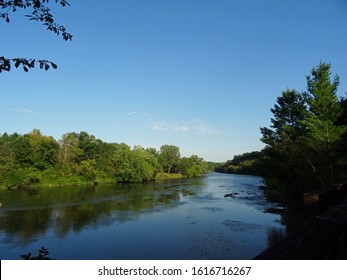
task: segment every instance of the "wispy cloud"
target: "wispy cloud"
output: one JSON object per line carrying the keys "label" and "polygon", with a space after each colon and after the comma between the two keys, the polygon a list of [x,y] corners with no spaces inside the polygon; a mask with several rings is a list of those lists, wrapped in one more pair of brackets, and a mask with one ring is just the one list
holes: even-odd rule
{"label": "wispy cloud", "polygon": [[37,113],[35,111],[23,108],[19,109],[13,109],[14,112],[21,113],[31,113],[29,114],[33,113]]}
{"label": "wispy cloud", "polygon": [[151,124],[151,128],[156,131],[168,131],[169,129],[169,128],[165,122],[152,122]]}
{"label": "wispy cloud", "polygon": [[148,113],[144,112],[146,113],[141,113],[134,111],[132,112],[127,112],[126,115],[129,116],[137,116],[135,115],[142,116],[147,116],[150,114]]}
{"label": "wispy cloud", "polygon": [[137,113],[135,110],[134,112],[130,112],[126,113],[126,115],[131,116],[133,116],[137,114]]}
{"label": "wispy cloud", "polygon": [[184,133],[190,131],[191,129],[189,126],[185,125],[181,125],[176,127],[175,128],[174,126],[173,131],[181,132],[179,133]]}
{"label": "wispy cloud", "polygon": [[156,122],[152,122],[151,124],[151,128],[156,131],[162,131],[180,133],[186,133],[201,134],[199,135],[206,134],[221,134],[219,131],[208,124],[203,120],[196,118],[194,118],[188,121],[184,121],[177,123],[171,123],[164,121]]}

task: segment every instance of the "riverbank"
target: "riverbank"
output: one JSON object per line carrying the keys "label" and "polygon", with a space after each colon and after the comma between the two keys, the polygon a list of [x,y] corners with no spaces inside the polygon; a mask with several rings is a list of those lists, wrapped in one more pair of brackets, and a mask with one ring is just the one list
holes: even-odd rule
{"label": "riverbank", "polygon": [[[189,178],[181,173],[168,173],[162,172],[157,174],[156,174],[155,178],[151,180],[140,182],[134,182],[118,181],[113,178],[109,177],[102,177],[98,178],[94,181],[90,181],[81,176],[62,177],[58,178],[57,177],[51,180],[46,178],[40,182],[29,184],[11,185],[13,186],[0,185],[0,190],[29,190],[37,188],[48,187],[48,188],[61,187],[87,186],[92,186],[108,184],[125,183],[137,183],[154,182],[168,180]],[[201,175],[194,177],[200,177]]]}
{"label": "riverbank", "polygon": [[[163,180],[174,179],[178,179],[187,178],[187,176],[182,175],[184,174],[178,173],[158,173],[155,178],[155,182],[157,180]],[[200,177],[201,175],[200,176],[196,176],[196,177]]]}

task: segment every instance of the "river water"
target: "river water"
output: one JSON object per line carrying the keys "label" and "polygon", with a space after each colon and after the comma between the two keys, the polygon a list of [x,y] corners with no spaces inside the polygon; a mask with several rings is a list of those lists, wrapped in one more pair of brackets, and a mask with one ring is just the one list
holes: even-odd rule
{"label": "river water", "polygon": [[[0,192],[0,259],[20,259],[20,255],[31,253],[35,256],[41,247],[47,247],[51,258],[69,260],[99,259],[103,260],[126,259],[250,259],[284,237],[285,227],[280,221],[280,215],[269,212],[265,210],[276,206],[266,201],[262,191],[258,188],[261,184],[261,177],[212,173],[199,178],[172,180],[146,184],[108,185],[77,187],[44,188],[29,192]],[[223,197],[231,193],[238,193],[233,197]]]}

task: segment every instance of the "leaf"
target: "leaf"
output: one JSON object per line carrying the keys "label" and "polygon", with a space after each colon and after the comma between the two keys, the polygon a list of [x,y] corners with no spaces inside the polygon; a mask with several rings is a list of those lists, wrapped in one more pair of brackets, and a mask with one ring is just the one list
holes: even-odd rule
{"label": "leaf", "polygon": [[51,62],[51,66],[55,69],[57,69],[57,65],[55,63]]}
{"label": "leaf", "polygon": [[45,71],[47,71],[50,67],[48,63],[45,63]]}
{"label": "leaf", "polygon": [[23,66],[23,70],[26,72],[28,72],[28,68],[25,66]]}

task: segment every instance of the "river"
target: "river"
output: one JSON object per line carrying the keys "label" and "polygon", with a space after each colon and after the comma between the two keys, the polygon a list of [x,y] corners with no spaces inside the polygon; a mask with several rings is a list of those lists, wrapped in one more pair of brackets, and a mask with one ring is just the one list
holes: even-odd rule
{"label": "river", "polygon": [[[72,260],[97,259],[104,260],[127,259],[250,259],[285,236],[285,226],[280,222],[281,218],[279,214],[269,213],[266,209],[277,206],[266,201],[260,188],[261,178],[253,176],[212,173],[198,178],[170,180],[154,183],[120,185],[122,184],[75,187],[43,188],[29,192],[6,191],[0,193],[0,259],[20,259],[20,255],[31,253],[35,256],[41,247],[46,247],[54,259]],[[230,193],[236,193],[234,197],[223,197]]]}

